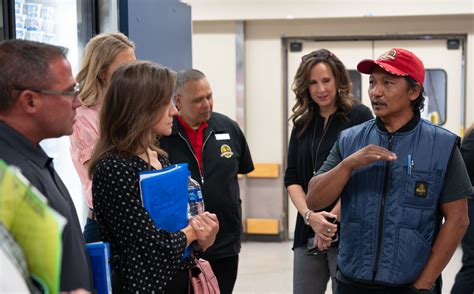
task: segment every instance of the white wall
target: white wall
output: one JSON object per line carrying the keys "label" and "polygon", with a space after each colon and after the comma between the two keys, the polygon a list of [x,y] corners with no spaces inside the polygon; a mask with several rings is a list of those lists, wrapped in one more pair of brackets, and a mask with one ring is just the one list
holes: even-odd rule
{"label": "white wall", "polygon": [[[280,178],[266,180],[252,179],[247,182],[247,198],[244,202],[244,213],[250,217],[271,217],[280,219],[284,225],[285,218],[286,192],[283,185],[286,140],[285,88],[284,55],[282,49],[282,37],[326,38],[343,38],[360,36],[379,38],[385,36],[456,34],[467,35],[467,59],[466,96],[468,100],[466,108],[466,125],[474,121],[474,86],[472,82],[474,78],[474,5],[472,1],[400,1],[396,3],[381,1],[346,2],[341,0],[331,1],[332,5],[327,2],[291,1],[266,1],[240,1],[238,6],[231,0],[217,1],[194,0],[189,2],[193,5],[193,57],[196,68],[200,66],[209,76],[214,89],[218,83],[222,88],[216,89],[216,109],[233,117],[235,102],[235,33],[232,29],[232,20],[238,21],[245,20],[245,91],[246,135],[254,162],[268,162],[280,164]],[[363,11],[364,4],[370,4],[372,17],[366,17],[368,13]],[[285,19],[290,12],[302,19]],[[299,10],[299,14],[291,12],[294,8]],[[390,15],[383,17],[376,17],[372,15]],[[410,6],[409,11],[402,7]],[[420,16],[410,16],[414,14],[423,14]],[[303,12],[312,12],[310,16]],[[391,16],[400,14],[404,16]]]}
{"label": "white wall", "polygon": [[[468,109],[474,109],[474,95],[474,87],[471,82],[474,76],[474,15],[449,16],[397,17],[342,19],[286,20],[251,21],[245,22],[245,46],[246,132],[247,138],[252,147],[252,154],[256,162],[273,162],[282,163],[284,118],[283,111],[284,91],[283,86],[284,76],[283,67],[281,37],[337,37],[358,36],[408,35],[455,34],[468,34],[467,51],[467,82],[466,86],[468,101],[466,116],[466,122],[474,121],[474,114]],[[195,20],[193,35],[193,60],[194,66],[201,69],[208,75],[215,93],[215,109],[235,118],[235,36],[233,23],[226,21],[200,22]]]}
{"label": "white wall", "polygon": [[384,0],[363,0],[357,1],[341,0],[259,0],[188,0],[187,2],[192,6],[193,14],[193,20],[199,21],[206,20],[267,20],[272,19],[337,18],[376,16],[402,16],[425,15],[446,15],[474,13],[474,6],[472,0],[420,0],[416,1],[408,0],[400,0],[396,1]]}
{"label": "white wall", "polygon": [[[252,152],[256,161],[268,161],[282,163],[284,156],[282,152],[283,116],[283,103],[284,97],[283,84],[284,78],[282,53],[281,48],[281,37],[337,37],[358,36],[376,36],[405,34],[409,35],[463,33],[470,33],[468,43],[470,65],[467,82],[474,78],[472,62],[474,48],[472,38],[474,31],[474,18],[471,14],[462,16],[410,17],[363,18],[355,19],[298,20],[250,21],[246,22],[246,70],[247,136],[253,147]],[[466,97],[474,97],[472,85],[468,82],[469,88]],[[473,109],[471,104],[469,109]]]}
{"label": "white wall", "polygon": [[193,24],[193,67],[202,71],[207,76],[213,90],[214,106],[214,111],[225,114],[235,120],[236,116],[236,51],[235,23],[231,21],[229,22],[220,22],[217,24],[213,22],[201,22]]}

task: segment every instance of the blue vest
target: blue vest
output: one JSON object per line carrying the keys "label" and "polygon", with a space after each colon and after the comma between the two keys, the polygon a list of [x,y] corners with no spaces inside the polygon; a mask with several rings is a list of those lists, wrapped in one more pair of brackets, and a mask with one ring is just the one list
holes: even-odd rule
{"label": "blue vest", "polygon": [[[389,134],[376,128],[375,119],[341,132],[339,140],[340,155],[345,158],[360,149],[370,144],[378,145],[391,150],[397,155],[397,161],[378,161],[369,166],[354,171],[342,193],[340,244],[338,260],[338,268],[345,277],[361,282],[394,285],[413,283],[424,268],[430,254],[433,241],[439,226],[437,211],[439,198],[444,182],[447,165],[457,137],[448,131],[422,119],[411,131]],[[408,164],[409,155],[413,161]]]}

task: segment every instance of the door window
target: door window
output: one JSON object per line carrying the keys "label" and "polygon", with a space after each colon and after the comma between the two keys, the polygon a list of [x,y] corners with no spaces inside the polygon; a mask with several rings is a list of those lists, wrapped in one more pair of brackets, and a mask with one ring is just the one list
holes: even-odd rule
{"label": "door window", "polygon": [[443,125],[446,121],[447,80],[447,75],[445,70],[439,69],[426,69],[425,72],[424,91],[425,89],[425,105],[424,109],[422,113],[422,117],[430,120],[434,123],[439,125]]}
{"label": "door window", "polygon": [[352,82],[352,93],[355,98],[359,101],[361,102],[362,94],[362,81],[361,74],[356,70],[348,70],[350,78]]}

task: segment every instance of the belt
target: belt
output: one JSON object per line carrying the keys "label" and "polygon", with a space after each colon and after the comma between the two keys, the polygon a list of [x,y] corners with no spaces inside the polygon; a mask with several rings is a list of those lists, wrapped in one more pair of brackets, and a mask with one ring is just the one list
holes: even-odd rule
{"label": "belt", "polygon": [[97,219],[94,211],[92,211],[94,210],[89,208],[88,213],[88,217],[89,219],[93,219],[93,220],[97,221]]}

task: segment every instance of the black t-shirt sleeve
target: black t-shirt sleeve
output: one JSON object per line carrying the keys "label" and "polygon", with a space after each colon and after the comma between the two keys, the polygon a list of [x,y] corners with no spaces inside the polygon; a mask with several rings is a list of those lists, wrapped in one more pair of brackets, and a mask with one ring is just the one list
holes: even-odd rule
{"label": "black t-shirt sleeve", "polygon": [[287,166],[284,179],[285,187],[295,184],[302,185],[298,176],[297,158],[298,152],[298,145],[297,132],[296,128],[293,128],[290,138],[288,149],[287,162]]}
{"label": "black t-shirt sleeve", "polygon": [[464,163],[459,148],[455,146],[452,151],[448,164],[444,184],[441,192],[440,199],[440,203],[445,203],[461,199],[469,195],[473,194],[472,186]]}
{"label": "black t-shirt sleeve", "polygon": [[342,157],[340,153],[339,146],[338,141],[339,143],[339,137],[338,137],[328,156],[323,164],[316,174],[317,175],[321,174],[330,170],[335,167],[341,162],[342,162]]}

